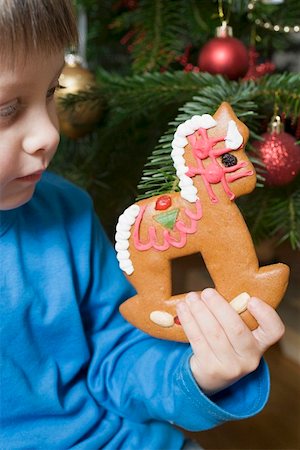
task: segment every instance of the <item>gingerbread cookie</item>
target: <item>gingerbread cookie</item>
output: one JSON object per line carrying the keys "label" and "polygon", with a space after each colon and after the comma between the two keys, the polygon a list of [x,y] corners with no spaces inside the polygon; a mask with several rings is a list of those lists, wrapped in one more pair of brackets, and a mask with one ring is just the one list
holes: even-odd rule
{"label": "gingerbread cookie", "polygon": [[142,200],[126,209],[119,219],[116,230],[116,250],[120,266],[138,293],[121,305],[120,311],[124,318],[136,327],[157,338],[186,342],[187,338],[176,315],[176,303],[184,298],[185,294],[172,296],[171,261],[176,258],[197,253],[201,254],[217,291],[227,299],[241,316],[250,329],[254,329],[258,324],[247,310],[247,301],[250,296],[257,296],[275,308],[281,300],[286,290],[290,269],[282,263],[260,267],[249,231],[239,210],[234,201],[236,197],[249,193],[253,190],[256,184],[256,173],[244,150],[248,137],[248,129],[236,116],[228,103],[222,103],[214,116],[207,114],[194,116],[177,127],[172,144],[172,156],[179,181],[180,192],[172,192]]}

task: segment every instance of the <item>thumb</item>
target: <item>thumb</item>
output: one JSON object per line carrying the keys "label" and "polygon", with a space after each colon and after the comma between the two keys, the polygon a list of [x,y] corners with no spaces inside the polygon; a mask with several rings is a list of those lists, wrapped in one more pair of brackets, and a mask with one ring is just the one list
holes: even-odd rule
{"label": "thumb", "polygon": [[275,310],[269,305],[258,298],[252,296],[248,303],[247,307],[249,311],[254,317],[258,323],[258,328],[252,331],[252,333],[258,344],[263,354],[270,346],[271,346],[277,342],[283,335],[285,330],[284,324]]}

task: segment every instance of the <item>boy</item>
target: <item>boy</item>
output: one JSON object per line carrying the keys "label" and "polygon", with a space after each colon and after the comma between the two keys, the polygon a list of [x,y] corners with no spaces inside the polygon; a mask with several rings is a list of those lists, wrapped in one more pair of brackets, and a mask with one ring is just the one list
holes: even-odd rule
{"label": "boy", "polygon": [[179,450],[185,445],[183,434],[171,424],[191,430],[207,429],[225,421],[248,417],[260,411],[267,401],[269,386],[268,370],[261,358],[264,351],[282,336],[283,325],[275,311],[258,299],[252,299],[248,306],[260,325],[252,334],[224,299],[211,289],[205,290],[200,298],[192,292],[178,307],[178,314],[192,346],[152,339],[125,322],[118,312],[118,305],[133,292],[120,271],[114,253],[93,211],[90,199],[84,192],[60,178],[45,172],[55,153],[59,141],[58,126],[53,97],[63,65],[64,47],[76,41],[75,25],[69,0],[0,0],[0,230],[2,383],[2,424],[1,449],[120,449]]}

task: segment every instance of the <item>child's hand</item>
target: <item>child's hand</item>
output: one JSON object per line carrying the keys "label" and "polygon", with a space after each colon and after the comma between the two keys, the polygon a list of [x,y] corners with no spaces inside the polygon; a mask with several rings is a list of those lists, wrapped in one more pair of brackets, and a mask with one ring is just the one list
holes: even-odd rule
{"label": "child's hand", "polygon": [[236,312],[222,296],[212,289],[205,289],[200,296],[193,292],[186,295],[186,301],[178,303],[177,312],[181,323],[193,349],[193,354],[190,361],[191,369],[194,377],[201,388],[208,395],[223,389],[254,370],[258,367],[261,357],[266,350],[281,338],[284,333],[284,326],[276,311],[270,306],[257,298],[250,298],[248,305],[248,309],[258,322],[259,326],[256,330],[250,331]]}

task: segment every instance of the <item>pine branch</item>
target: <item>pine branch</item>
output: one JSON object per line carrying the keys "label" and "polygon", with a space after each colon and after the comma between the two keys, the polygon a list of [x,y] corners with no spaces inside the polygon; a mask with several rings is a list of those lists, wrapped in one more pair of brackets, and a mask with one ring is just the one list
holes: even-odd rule
{"label": "pine branch", "polygon": [[237,202],[247,223],[253,239],[257,243],[263,240],[274,236],[278,245],[284,241],[289,241],[293,249],[300,249],[300,175],[290,185],[279,187],[268,187],[258,188],[251,194],[246,197],[239,198]]}
{"label": "pine branch", "polygon": [[272,104],[276,103],[280,111],[284,112],[287,117],[290,116],[295,118],[300,115],[300,73],[286,73],[280,74],[270,75],[262,78],[259,84],[258,97],[260,97],[263,102]]}
{"label": "pine branch", "polygon": [[[247,116],[252,107],[252,103],[260,105],[259,112],[261,116],[267,112],[273,113],[275,100],[280,111],[284,112],[286,116],[298,117],[300,113],[300,74],[290,74],[272,75],[262,78],[259,83],[249,82],[227,82],[220,76],[216,76],[205,73],[186,73],[182,71],[159,73],[158,72],[124,77],[101,70],[97,75],[98,86],[89,90],[73,95],[67,95],[62,102],[66,108],[74,108],[77,102],[88,102],[91,108],[105,104],[110,114],[109,126],[112,129],[121,124],[123,120],[130,117],[132,121],[155,114],[164,106],[169,105],[179,106],[194,98],[196,99],[196,108],[198,108],[197,94],[199,91],[202,99],[200,104],[204,106],[204,98],[206,94],[206,104],[209,108],[227,97],[234,108],[239,95],[246,102],[244,110]],[[229,85],[232,83],[234,94],[226,97],[228,93],[224,87]],[[254,128],[250,120],[249,125],[253,138],[260,129]],[[243,120],[244,114],[241,110],[241,117]],[[197,113],[195,108],[193,114]],[[203,92],[204,88],[209,89]]]}
{"label": "pine branch", "polygon": [[271,236],[280,236],[279,243],[289,239],[293,249],[300,249],[300,180],[298,177],[298,186],[295,186],[295,190],[291,192],[291,187],[273,190],[272,195],[270,198],[268,207],[265,211],[265,220]]}
{"label": "pine branch", "polygon": [[183,47],[182,38],[179,37],[182,35],[182,1],[178,0],[169,1],[161,0],[140,0],[139,4],[136,10],[122,14],[113,22],[112,27],[124,30],[132,25],[133,29],[133,39],[130,44],[133,61],[132,67],[133,73],[142,73],[154,71],[166,67],[171,63],[182,53]]}
{"label": "pine branch", "polygon": [[187,73],[182,71],[158,73],[158,72],[124,77],[116,74],[112,74],[103,70],[99,70],[97,77],[97,86],[85,91],[78,92],[77,94],[68,94],[62,99],[62,103],[65,108],[75,108],[76,104],[87,102],[89,107],[93,108],[101,105],[105,105],[110,117],[107,123],[111,131],[120,125],[122,122],[130,117],[132,121],[137,121],[141,118],[147,116],[156,115],[158,110],[165,106],[175,105],[177,108],[188,100],[191,99],[194,93],[207,86],[218,88],[221,77],[211,75],[207,73],[200,74],[191,72]]}
{"label": "pine branch", "polygon": [[99,76],[99,82],[102,86],[103,92],[105,89],[108,105],[108,109],[112,112],[110,120],[110,125],[114,127],[119,125],[124,118],[131,117],[131,120],[139,120],[139,118],[146,117],[151,121],[151,116],[156,115],[163,107],[175,105],[177,108],[188,100],[191,99],[194,93],[207,86],[215,86],[217,89],[218,82],[218,78],[209,74],[185,73],[181,71],[180,72],[150,73],[143,75],[137,75],[120,80],[116,77],[113,79],[107,78],[103,71]]}
{"label": "pine branch", "polygon": [[258,187],[251,196],[243,197],[238,199],[237,203],[239,206],[247,223],[252,236],[255,242],[257,243],[264,239],[268,237],[268,233],[269,229],[265,222],[265,211],[268,206],[270,196],[271,192],[261,187]]}

